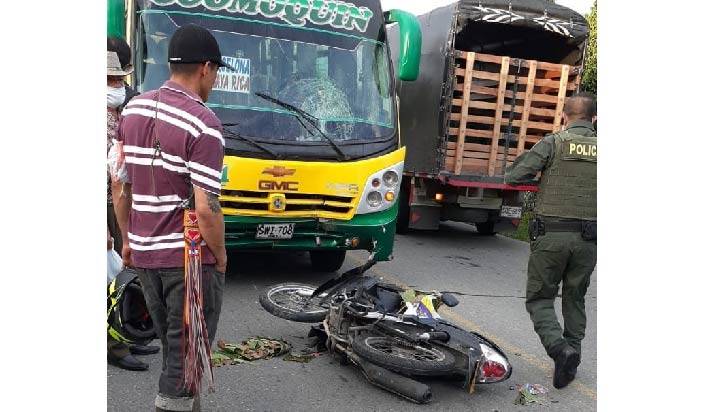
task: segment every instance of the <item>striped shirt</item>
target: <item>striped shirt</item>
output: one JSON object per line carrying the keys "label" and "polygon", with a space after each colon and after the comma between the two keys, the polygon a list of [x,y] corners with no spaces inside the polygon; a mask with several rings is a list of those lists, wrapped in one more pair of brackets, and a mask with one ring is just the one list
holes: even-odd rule
{"label": "striped shirt", "polygon": [[[220,121],[195,93],[172,81],[168,81],[159,89],[144,93],[131,100],[121,113],[118,136],[123,146],[125,161],[132,189],[132,204],[129,221],[128,233],[133,262],[136,267],[149,269],[162,268],[178,268],[184,266],[183,212],[179,205],[192,194],[192,185],[211,193],[220,195],[224,140],[221,133],[222,127]],[[203,264],[215,264],[215,258],[203,242]],[[155,135],[160,145],[155,145]]]}

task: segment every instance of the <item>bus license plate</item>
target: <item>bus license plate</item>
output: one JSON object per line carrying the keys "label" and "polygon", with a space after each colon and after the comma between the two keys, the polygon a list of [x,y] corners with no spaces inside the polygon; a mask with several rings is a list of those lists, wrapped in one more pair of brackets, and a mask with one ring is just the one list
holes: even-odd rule
{"label": "bus license plate", "polygon": [[520,207],[508,206],[502,206],[500,216],[509,218],[520,219],[522,216],[522,208]]}
{"label": "bus license plate", "polygon": [[256,234],[256,239],[291,239],[293,235],[294,231],[294,223],[289,223],[285,224],[258,224]]}

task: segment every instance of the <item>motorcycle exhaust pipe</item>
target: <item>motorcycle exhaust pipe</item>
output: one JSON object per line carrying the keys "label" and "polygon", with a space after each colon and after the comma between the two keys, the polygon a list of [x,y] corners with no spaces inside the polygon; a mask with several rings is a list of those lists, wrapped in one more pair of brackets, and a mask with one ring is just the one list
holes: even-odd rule
{"label": "motorcycle exhaust pipe", "polygon": [[348,356],[361,370],[369,382],[381,388],[420,404],[429,403],[432,399],[432,394],[429,386],[405,376],[397,374],[372,363],[349,351]]}

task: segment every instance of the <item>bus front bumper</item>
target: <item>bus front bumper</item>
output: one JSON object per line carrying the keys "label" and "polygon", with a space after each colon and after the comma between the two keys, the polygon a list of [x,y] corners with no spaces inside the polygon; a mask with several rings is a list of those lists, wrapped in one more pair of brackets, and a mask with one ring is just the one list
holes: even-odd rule
{"label": "bus front bumper", "polygon": [[[261,250],[367,250],[373,253],[375,261],[392,260],[392,255],[398,207],[397,201],[392,207],[384,211],[370,214],[356,215],[349,221],[331,219],[309,218],[284,218],[236,216],[225,215],[225,239],[226,247],[231,250],[248,249]],[[257,239],[256,235],[259,224],[284,224],[294,223],[294,231],[291,239]]]}

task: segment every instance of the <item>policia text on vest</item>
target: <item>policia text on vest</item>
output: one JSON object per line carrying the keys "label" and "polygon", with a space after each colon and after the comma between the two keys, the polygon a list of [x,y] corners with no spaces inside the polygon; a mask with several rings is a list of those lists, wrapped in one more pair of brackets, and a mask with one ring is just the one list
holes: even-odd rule
{"label": "policia text on vest", "polygon": [[596,161],[597,153],[597,144],[592,144],[570,143],[569,148],[568,154],[571,156],[575,155],[584,156],[586,160],[592,160]]}

